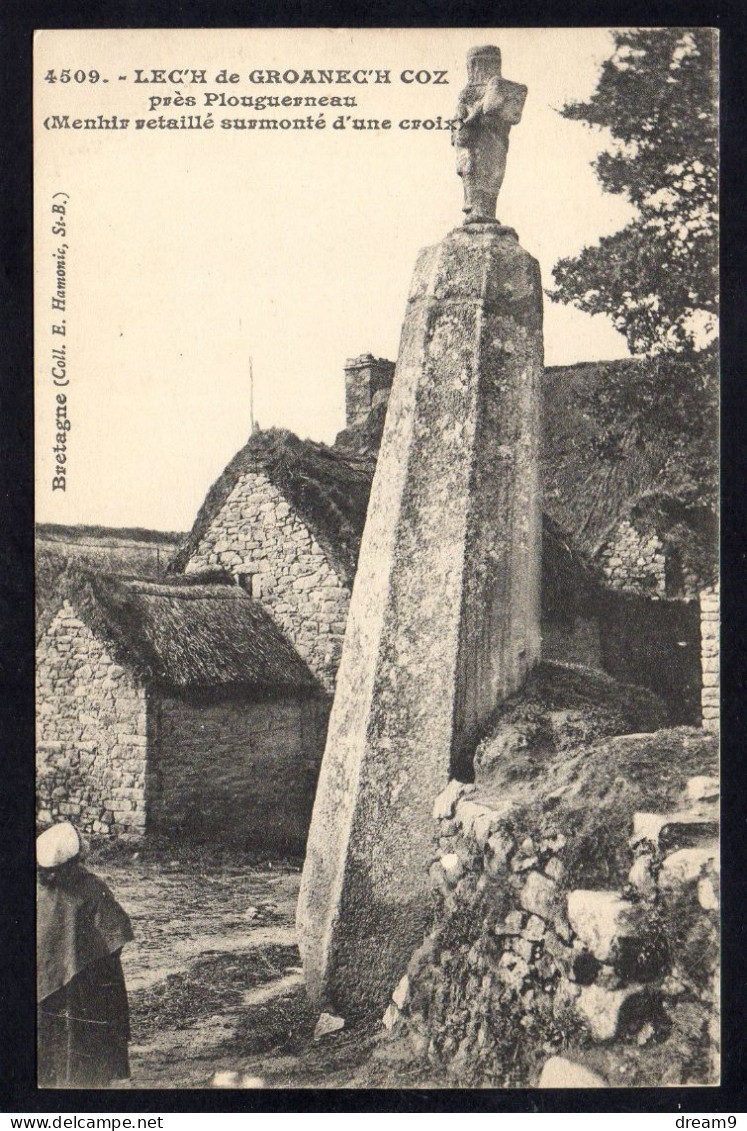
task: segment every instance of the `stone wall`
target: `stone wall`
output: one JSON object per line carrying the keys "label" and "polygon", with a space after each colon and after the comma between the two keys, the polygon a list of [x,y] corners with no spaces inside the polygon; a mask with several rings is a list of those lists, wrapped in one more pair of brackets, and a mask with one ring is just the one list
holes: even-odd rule
{"label": "stone wall", "polygon": [[719,1083],[719,921],[718,782],[710,776],[690,777],[674,812],[634,814],[628,843],[619,846],[629,868],[627,881],[610,887],[580,887],[577,868],[566,859],[573,854],[572,831],[548,819],[543,829],[523,830],[482,800],[479,789],[452,781],[434,805],[438,825],[431,874],[437,896],[436,928],[414,953],[383,1017],[383,1027],[413,1055],[437,1069],[451,1086],[632,1087]]}
{"label": "stone wall", "polygon": [[240,479],[226,500],[186,567],[187,574],[220,567],[242,580],[251,596],[265,605],[327,691],[332,691],[341,653],[350,598],[350,594],[310,531],[267,477],[258,473],[248,473]]}
{"label": "stone wall", "polygon": [[702,725],[709,730],[718,731],[720,719],[720,675],[719,644],[720,622],[720,598],[719,585],[705,590],[700,595],[701,660],[702,670],[702,686],[701,699]]}
{"label": "stone wall", "polygon": [[39,643],[37,655],[37,773],[38,819],[43,825],[61,819],[71,819],[84,833],[142,835],[145,825],[146,694],[123,667],[113,661],[103,645],[77,615],[69,603],[65,602]]}
{"label": "stone wall", "polygon": [[190,839],[220,840],[245,846],[303,851],[325,739],[329,705],[326,700],[287,700],[255,702],[245,699],[226,699],[210,702],[167,697],[152,701],[153,742],[150,754],[148,785],[149,830],[166,835],[187,834]]}
{"label": "stone wall", "polygon": [[667,591],[666,560],[663,543],[654,530],[640,530],[625,518],[617,526],[598,555],[600,565],[611,587],[651,596],[665,597]]}

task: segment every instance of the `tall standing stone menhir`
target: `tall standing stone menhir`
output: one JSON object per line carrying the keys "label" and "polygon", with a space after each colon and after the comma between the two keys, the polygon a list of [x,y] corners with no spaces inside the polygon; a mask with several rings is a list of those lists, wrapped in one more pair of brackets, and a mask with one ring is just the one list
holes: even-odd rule
{"label": "tall standing stone menhir", "polygon": [[299,938],[308,992],[316,1004],[350,1016],[383,1007],[410,954],[428,928],[433,801],[452,775],[463,771],[478,734],[499,702],[520,687],[540,652],[541,499],[539,482],[540,380],[543,366],[541,285],[538,263],[520,247],[514,232],[495,221],[495,200],[503,177],[509,125],[519,120],[526,89],[501,79],[499,49],[489,46],[468,53],[469,82],[459,101],[458,171],[465,185],[465,226],[420,253],[415,270],[352,597],[341,665],[311,826],[298,909]]}

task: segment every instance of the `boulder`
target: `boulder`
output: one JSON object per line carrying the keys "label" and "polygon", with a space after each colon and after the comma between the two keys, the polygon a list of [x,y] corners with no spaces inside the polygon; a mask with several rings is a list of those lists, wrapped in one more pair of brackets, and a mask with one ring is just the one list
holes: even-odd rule
{"label": "boulder", "polygon": [[410,980],[408,976],[404,975],[393,992],[392,997],[392,1001],[399,1010],[403,1009],[409,997],[410,987]]}
{"label": "boulder", "polygon": [[499,979],[507,986],[516,992],[520,992],[531,972],[528,962],[520,955],[506,951],[502,955],[498,963],[497,972]]}
{"label": "boulder", "polygon": [[508,936],[518,936],[522,934],[523,929],[526,918],[525,914],[517,909],[513,909],[506,915],[504,923],[496,927],[496,933]]}
{"label": "boulder", "polygon": [[590,1070],[563,1057],[553,1056],[545,1064],[542,1070],[538,1084],[538,1088],[601,1088],[609,1086],[603,1078]]}
{"label": "boulder", "polygon": [[481,837],[483,845],[492,830],[496,827],[497,817],[494,811],[485,806],[470,800],[462,799],[456,804],[455,818],[466,836],[474,835],[477,840]]}
{"label": "boulder", "polygon": [[507,867],[509,859],[515,847],[515,842],[511,836],[500,831],[494,833],[487,838],[488,860],[487,865],[490,873],[494,874],[503,870]]}
{"label": "boulder", "polygon": [[577,889],[567,896],[568,918],[572,928],[581,941],[600,962],[605,962],[609,959],[615,940],[622,936],[631,936],[640,932],[642,916],[640,909],[614,892]]}
{"label": "boulder", "polygon": [[448,819],[452,817],[458,800],[465,789],[465,785],[453,778],[435,800],[433,808],[433,815],[434,819]]}
{"label": "boulder", "polygon": [[702,840],[711,838],[717,834],[718,826],[718,808],[711,803],[703,802],[697,808],[664,814],[656,813],[636,812],[633,817],[633,833],[630,843],[634,845],[642,840],[648,840],[667,849],[690,846]]}
{"label": "boulder", "polygon": [[641,987],[637,985],[628,986],[613,990],[605,989],[599,985],[593,984],[582,988],[576,1001],[576,1008],[579,1014],[588,1024],[594,1039],[601,1041],[611,1040],[617,1035],[620,1011],[626,1001],[641,992]]}
{"label": "boulder", "polygon": [[558,911],[559,895],[557,886],[551,879],[536,871],[530,871],[519,896],[520,904],[526,911],[539,916],[545,920],[552,920]]}
{"label": "boulder", "polygon": [[544,920],[535,915],[530,915],[528,920],[521,933],[524,938],[535,942],[539,942],[544,938],[546,927]]}
{"label": "boulder", "polygon": [[701,876],[718,857],[719,847],[717,842],[713,842],[703,847],[682,848],[668,855],[663,861],[659,875],[659,888],[670,889],[685,886],[698,880]]}
{"label": "boulder", "polygon": [[715,875],[711,874],[701,878],[698,883],[697,893],[700,906],[705,910],[710,911],[718,911],[720,906],[718,889]]}
{"label": "boulder", "polygon": [[566,872],[565,866],[559,859],[554,857],[549,860],[544,866],[544,873],[556,882],[562,880]]}
{"label": "boulder", "polygon": [[459,857],[456,853],[449,853],[444,855],[440,859],[440,865],[444,875],[450,884],[455,884],[459,879],[463,873],[463,864]]}
{"label": "boulder", "polygon": [[393,1033],[401,1017],[400,1011],[394,1003],[390,1003],[385,1012],[382,1019],[382,1023],[384,1027],[388,1032]]}
{"label": "boulder", "polygon": [[484,813],[477,816],[474,820],[472,827],[472,835],[480,848],[484,848],[493,832],[497,828],[498,822],[498,818],[494,811],[486,809]]}
{"label": "boulder", "polygon": [[237,1088],[239,1085],[240,1076],[239,1072],[235,1071],[224,1070],[214,1073],[211,1082],[211,1087],[226,1088]]}
{"label": "boulder", "polygon": [[327,1035],[343,1029],[345,1025],[344,1018],[325,1012],[320,1015],[314,1030],[313,1038],[316,1042]]}
{"label": "boulder", "polygon": [[699,775],[689,779],[687,783],[685,793],[689,802],[698,802],[707,800],[711,801],[719,798],[720,788],[718,779],[705,775]]}

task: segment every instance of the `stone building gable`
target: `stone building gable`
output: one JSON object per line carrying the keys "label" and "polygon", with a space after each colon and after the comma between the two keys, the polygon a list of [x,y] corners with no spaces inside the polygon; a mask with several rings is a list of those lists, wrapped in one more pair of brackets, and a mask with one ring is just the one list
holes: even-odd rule
{"label": "stone building gable", "polygon": [[622,518],[606,535],[596,557],[610,587],[659,599],[670,598],[694,600],[712,578],[715,543],[713,537],[693,524],[661,521],[662,515],[634,513],[640,508],[634,508],[630,517]]}
{"label": "stone building gable", "polygon": [[327,691],[332,691],[340,658],[350,597],[350,593],[314,536],[277,487],[261,472],[247,472],[238,480],[202,536],[184,568],[187,574],[218,568],[224,569],[240,580],[252,597],[264,604]]}
{"label": "stone building gable", "polygon": [[145,826],[145,777],[147,738],[147,707],[145,691],[120,664],[115,663],[103,644],[84,623],[69,602],[65,600],[37,644],[37,780],[40,822],[69,818],[85,833],[115,833],[142,834]]}

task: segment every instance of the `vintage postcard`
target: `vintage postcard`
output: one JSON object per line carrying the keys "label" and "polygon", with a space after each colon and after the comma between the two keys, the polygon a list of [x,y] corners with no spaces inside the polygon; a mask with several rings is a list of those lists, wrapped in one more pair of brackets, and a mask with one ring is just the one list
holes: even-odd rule
{"label": "vintage postcard", "polygon": [[720,1083],[719,757],[717,32],[705,28],[37,30],[33,44],[37,685],[38,1084],[43,1088],[661,1088]]}

